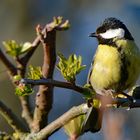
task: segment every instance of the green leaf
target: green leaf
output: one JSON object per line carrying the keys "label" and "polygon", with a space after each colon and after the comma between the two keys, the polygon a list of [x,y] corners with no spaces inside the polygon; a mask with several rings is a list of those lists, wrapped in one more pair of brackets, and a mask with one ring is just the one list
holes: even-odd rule
{"label": "green leaf", "polygon": [[3,42],[3,44],[6,49],[6,51],[9,55],[14,56],[18,56],[21,49],[21,46],[18,44],[17,44],[15,40],[9,40],[11,41]]}
{"label": "green leaf", "polygon": [[64,78],[65,79],[69,82],[74,83],[76,79],[76,75],[80,73],[85,67],[85,65],[81,65],[82,61],[82,57],[80,56],[77,57],[76,54],[73,54],[71,55],[67,58],[65,58],[63,54],[59,53],[58,52],[59,62],[57,65],[58,71],[59,69]]}
{"label": "green leaf", "polygon": [[33,92],[32,87],[31,89],[31,85],[26,85],[22,83],[19,83],[19,81],[20,81],[22,77],[20,75],[16,75],[14,76],[13,77],[14,83],[18,84],[18,85],[15,90],[15,94],[19,96],[23,96],[32,94]]}
{"label": "green leaf", "polygon": [[29,95],[33,93],[33,89],[32,89],[31,85],[26,85],[22,83],[21,83],[16,87],[15,91],[15,94],[19,96],[24,96]]}
{"label": "green leaf", "polygon": [[84,115],[80,115],[76,117],[70,121],[66,124],[64,126],[65,133],[70,137],[72,137],[73,135],[76,136],[74,135],[79,136],[82,134],[82,129],[83,123],[85,119],[86,115],[85,117],[85,113]]}
{"label": "green leaf", "polygon": [[64,61],[68,61],[67,60],[62,53],[58,52],[57,54],[60,59]]}
{"label": "green leaf", "polygon": [[29,42],[25,42],[22,46],[21,52],[20,53],[22,54],[28,51],[32,48],[32,44]]}
{"label": "green leaf", "polygon": [[49,25],[50,28],[54,29],[54,28],[62,30],[66,30],[70,28],[70,24],[68,20],[64,21],[63,22],[63,17],[59,16],[60,17],[54,17],[53,19],[53,23],[52,21]]}
{"label": "green leaf", "polygon": [[13,75],[13,79],[14,81],[18,81],[22,79],[21,75],[15,75],[14,77]]}
{"label": "green leaf", "polygon": [[[20,96],[24,96],[29,95],[33,93],[33,90],[31,85],[26,85],[23,83],[19,83],[18,81],[19,85],[16,87],[15,91],[16,95]],[[29,79],[32,79],[37,80],[42,78],[43,77],[42,74],[41,67],[34,67],[30,65],[29,68],[29,70],[28,75],[27,73]],[[16,75],[12,78],[16,81],[15,82],[20,80],[21,78],[21,76],[20,75]]]}
{"label": "green leaf", "polygon": [[84,87],[84,92],[82,93],[84,96],[86,100],[92,99],[96,94],[95,90],[94,90],[90,84],[85,84]]}
{"label": "green leaf", "polygon": [[64,29],[65,30],[70,28],[70,25],[69,20],[66,20],[60,27]]}
{"label": "green leaf", "polygon": [[43,77],[41,67],[34,67],[30,65],[29,67],[28,78],[31,79],[37,80],[42,78]]}
{"label": "green leaf", "polygon": [[16,57],[20,55],[25,53],[31,49],[31,43],[27,42],[23,44],[18,44],[15,40],[11,40],[9,41],[4,41],[3,44],[5,48],[7,53],[13,57]]}
{"label": "green leaf", "polygon": [[77,69],[77,74],[78,74],[87,67],[85,66],[87,65],[84,65],[80,67]]}
{"label": "green leaf", "polygon": [[74,54],[70,55],[68,59],[68,63],[69,65],[73,64],[74,60],[74,55],[72,55]]}

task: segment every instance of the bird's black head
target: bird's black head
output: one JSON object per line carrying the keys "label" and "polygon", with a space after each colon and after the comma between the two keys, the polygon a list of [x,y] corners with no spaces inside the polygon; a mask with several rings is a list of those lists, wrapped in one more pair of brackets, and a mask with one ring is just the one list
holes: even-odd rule
{"label": "bird's black head", "polygon": [[97,37],[97,38],[99,42],[99,44],[106,44],[110,45],[110,44],[112,45],[114,37],[115,38],[123,39],[134,40],[131,34],[125,25],[119,20],[113,17],[109,17],[111,18],[106,18],[102,24],[97,28],[96,32],[91,34],[90,36],[93,37]]}

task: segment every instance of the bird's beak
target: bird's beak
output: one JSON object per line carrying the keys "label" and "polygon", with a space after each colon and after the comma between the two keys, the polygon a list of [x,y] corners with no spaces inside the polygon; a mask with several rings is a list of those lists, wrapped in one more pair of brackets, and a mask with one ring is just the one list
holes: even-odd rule
{"label": "bird's beak", "polygon": [[97,34],[96,33],[92,33],[88,36],[91,37],[97,37]]}

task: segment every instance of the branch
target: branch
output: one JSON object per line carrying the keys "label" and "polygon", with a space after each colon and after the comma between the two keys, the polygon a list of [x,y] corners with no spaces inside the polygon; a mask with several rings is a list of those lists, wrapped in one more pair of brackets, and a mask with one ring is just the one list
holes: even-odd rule
{"label": "branch", "polygon": [[25,96],[26,97],[19,97],[21,103],[22,109],[22,118],[24,118],[28,125],[31,131],[32,127],[33,118],[29,107],[29,97]]}
{"label": "branch", "polygon": [[[26,140],[28,140],[30,138],[34,138],[38,140],[46,137],[50,135],[56,131],[73,118],[81,114],[80,109],[77,113],[77,110],[75,110],[77,114],[74,114],[76,116],[72,116],[73,114],[73,113],[70,111],[74,109],[72,107],[72,109],[53,122],[44,128],[39,132],[35,134],[34,133],[30,134]],[[81,93],[84,92],[84,88],[80,86],[74,85],[70,83],[58,81],[50,79],[33,80],[29,79],[24,79],[20,82],[26,83],[24,84],[40,85],[40,84],[45,85],[50,85],[63,88],[71,89],[73,90]],[[140,99],[135,99],[135,101],[133,102],[128,98],[113,98],[109,96],[107,96],[97,95],[97,98],[101,98],[106,101],[108,101],[109,102],[105,102],[105,106],[109,107],[108,106],[108,105],[113,104],[121,105],[121,107],[132,107],[130,108],[140,107]],[[86,111],[83,113],[87,113]]]}
{"label": "branch", "polygon": [[3,140],[14,140],[14,137],[12,135],[5,133],[7,132],[1,132],[0,130],[0,139]]}
{"label": "branch", "polygon": [[68,122],[72,119],[82,114],[88,113],[87,112],[89,108],[88,109],[87,104],[81,104],[81,105],[74,107],[73,107],[68,111],[54,121],[44,128],[37,133],[33,133],[29,134],[27,138],[25,140],[35,139],[38,140],[46,138],[46,137],[51,135],[52,134],[56,131],[60,129],[62,127]]}
{"label": "branch", "polygon": [[[41,34],[42,32],[42,35],[46,36],[46,31],[51,32],[53,30],[59,31],[63,31],[69,28],[69,22],[67,19],[66,21],[62,23],[62,22],[58,24],[55,24],[55,20],[57,20],[62,17],[55,18],[54,16],[54,20],[51,22],[45,25],[44,28],[43,27]],[[37,36],[33,42],[32,43],[32,49],[26,54],[21,58],[21,60],[24,66],[25,65],[26,65],[32,56],[36,49],[39,45],[41,41],[40,40],[40,36]]]}
{"label": "branch", "polygon": [[[53,101],[53,87],[51,86],[45,85],[41,85],[39,88],[39,90],[36,97],[36,105],[34,113],[33,130],[35,132],[37,132],[48,124],[48,119],[47,121],[49,111],[51,110]],[[56,60],[55,42],[56,38],[56,31],[53,30],[51,31],[49,33],[47,28],[45,35],[43,35],[40,28],[42,27],[38,26],[38,30],[37,31],[40,37],[40,40],[43,46],[44,57],[43,62],[42,71],[43,77],[50,78],[52,78]]]}
{"label": "branch", "polygon": [[13,129],[14,131],[20,133],[24,131],[28,131],[27,130],[25,126],[18,118],[11,110],[12,109],[9,109],[1,100],[0,102],[0,114],[5,118],[8,123]]}
{"label": "branch", "polygon": [[17,71],[16,67],[12,64],[12,61],[11,63],[9,59],[8,61],[8,59],[2,51],[0,48],[0,58],[3,63],[6,67],[12,76],[15,75],[16,75]]}
{"label": "branch", "polygon": [[[66,29],[66,28],[68,25],[68,21],[63,22],[61,17],[56,17],[58,18],[54,18],[53,22],[47,24],[43,30],[42,29],[40,25],[38,25],[36,29],[39,40],[42,44],[43,48],[44,56],[42,70],[43,77],[48,78],[53,78],[53,74],[55,66],[56,58],[56,30]],[[51,110],[53,101],[53,87],[50,85],[41,85],[39,88],[38,95],[37,93],[36,100],[36,105],[34,113],[33,125],[33,132],[38,132],[38,131],[46,126],[48,122],[47,120],[49,111]]]}
{"label": "branch", "polygon": [[64,88],[71,89],[76,91],[82,93],[85,91],[83,87],[76,85],[75,85],[71,83],[59,81],[51,79],[46,79],[45,78],[38,80],[27,79],[23,79],[22,78],[21,83],[35,85],[49,85],[50,86],[51,85],[52,86]]}
{"label": "branch", "polygon": [[[43,40],[42,41],[39,35],[38,35],[36,39],[33,41],[32,45],[32,49],[28,52],[22,57],[21,58],[17,57],[15,60],[17,64],[17,68],[10,62],[1,50],[0,51],[0,58],[2,61],[6,66],[10,72],[10,76],[13,76],[17,74],[21,75],[21,77],[24,77],[25,75],[26,70],[26,66],[29,60],[38,46],[40,42],[42,43],[44,50],[44,57],[43,72],[43,76],[47,78],[52,78],[56,59],[55,48],[56,30],[66,30],[68,27],[68,20],[67,20],[64,22],[63,22],[61,17],[57,17],[59,18],[54,18],[53,22],[50,23],[45,26],[43,30],[41,30],[41,34],[44,36]],[[40,123],[41,122],[44,128],[44,121],[43,121],[39,118],[44,118],[45,122],[47,120],[45,115],[43,114],[48,114],[49,110],[50,111],[52,104],[52,92],[53,88],[52,86],[48,86],[44,85],[46,86],[40,86],[40,88],[39,93],[37,96],[35,112],[34,118],[34,122]],[[26,120],[31,130],[32,128],[33,120],[30,109],[28,99],[28,97],[20,97],[20,99],[22,107],[22,117]],[[40,94],[41,95],[39,98],[39,94]],[[36,117],[37,115],[37,119]]]}
{"label": "branch", "polygon": [[[117,104],[122,106],[120,107],[130,107],[130,109],[133,108],[139,108],[140,106],[140,99],[134,99],[134,102],[130,101],[130,99],[128,98],[115,98],[113,99],[112,100],[112,104]],[[107,97],[106,96],[106,98],[107,98]]]}
{"label": "branch", "polygon": [[[11,77],[17,74],[19,70],[17,70],[17,69],[8,59],[4,54],[1,49],[0,52],[0,58],[3,63],[7,68],[9,70],[10,74]],[[30,124],[31,122],[31,117],[30,112],[28,107],[28,103],[27,99],[24,98],[26,97],[20,97],[21,104],[23,109],[23,116],[27,122],[28,123]],[[2,105],[5,109],[8,107],[4,106],[1,102],[1,107]],[[12,121],[8,121],[10,124],[11,122],[11,125],[14,124]],[[24,71],[19,73],[24,73],[25,69],[25,66],[23,70],[21,71]],[[5,116],[7,114],[3,114],[1,111],[1,114]],[[14,129],[14,125],[13,125],[13,129]],[[13,83],[14,85],[16,84],[14,83]],[[1,110],[2,112],[2,107]],[[8,118],[7,116],[6,118]],[[8,109],[7,110],[8,112]],[[15,128],[16,130],[16,127]]]}
{"label": "branch", "polygon": [[[32,45],[32,49],[31,49],[20,59],[23,65],[26,66],[32,56],[39,45],[40,43],[40,38],[37,36],[33,42]],[[43,31],[47,30],[45,28],[44,27]]]}
{"label": "branch", "polygon": [[[31,51],[29,51],[20,59],[23,65],[27,65],[28,62],[37,48],[39,45],[41,41],[40,42],[40,38],[38,35],[32,43],[32,49],[29,50]],[[46,24],[44,28],[42,29],[42,33],[44,36],[48,27],[48,24]]]}
{"label": "branch", "polygon": [[[29,128],[32,129],[32,125],[33,117],[31,113],[29,101],[29,96],[25,96],[23,97],[19,97],[22,109],[22,116],[25,120],[28,125]],[[26,67],[27,66],[24,66],[21,60],[19,59],[21,58],[16,58],[18,59],[15,59],[17,66],[18,70],[17,68],[17,74],[21,76],[21,77],[25,77]],[[16,86],[15,82],[14,85]],[[14,82],[13,80],[12,82]]]}
{"label": "branch", "polygon": [[[46,78],[38,80],[26,79],[22,79],[21,82],[25,84],[38,85],[52,85],[52,86],[64,88],[73,90],[78,92],[82,94],[85,91],[83,87],[76,85],[66,82],[63,82],[51,79],[44,79]],[[108,100],[108,99],[110,100],[112,104],[116,104],[120,105],[124,107],[128,107],[135,108],[140,107],[140,99],[135,99],[134,97],[134,102],[133,102],[128,98],[113,98],[106,96],[102,97],[103,98]],[[99,98],[104,95],[97,95],[99,94],[96,95],[98,99]],[[140,91],[136,91],[138,92]],[[139,93],[135,93],[137,94]]]}

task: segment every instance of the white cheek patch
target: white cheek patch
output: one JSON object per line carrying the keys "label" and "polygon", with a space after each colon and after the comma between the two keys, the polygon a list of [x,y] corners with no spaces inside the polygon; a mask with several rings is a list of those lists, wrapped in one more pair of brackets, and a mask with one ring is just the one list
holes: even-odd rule
{"label": "white cheek patch", "polygon": [[119,38],[123,38],[125,33],[124,29],[120,28],[116,29],[110,29],[105,32],[106,33],[101,33],[100,36],[105,39],[110,39],[115,37]]}

